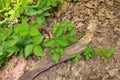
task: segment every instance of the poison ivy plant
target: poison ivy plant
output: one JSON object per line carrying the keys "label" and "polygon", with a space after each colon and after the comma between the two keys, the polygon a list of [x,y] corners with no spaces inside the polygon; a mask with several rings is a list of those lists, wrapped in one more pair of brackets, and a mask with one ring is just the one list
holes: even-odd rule
{"label": "poison ivy plant", "polygon": [[52,59],[56,62],[58,62],[60,59],[60,55],[65,52],[64,49],[64,48],[68,46],[72,43],[78,41],[77,38],[74,37],[75,31],[75,30],[71,22],[67,20],[65,22],[61,22],[57,24],[54,24],[53,26],[53,30],[52,31],[54,35],[54,38],[52,39],[50,39],[44,42],[43,46],[50,47],[50,52],[53,56]]}

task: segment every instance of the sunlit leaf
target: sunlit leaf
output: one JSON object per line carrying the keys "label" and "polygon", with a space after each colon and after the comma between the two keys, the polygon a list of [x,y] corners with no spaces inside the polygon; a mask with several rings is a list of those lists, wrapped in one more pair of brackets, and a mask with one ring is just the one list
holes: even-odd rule
{"label": "sunlit leaf", "polygon": [[58,39],[57,38],[56,43],[63,47],[66,47],[70,44],[68,42],[63,40]]}
{"label": "sunlit leaf", "polygon": [[48,47],[56,45],[55,44],[55,40],[54,39],[50,39],[46,41],[43,43],[43,46],[47,46]]}
{"label": "sunlit leaf", "polygon": [[33,38],[33,43],[36,44],[40,44],[41,41],[42,43],[44,36],[36,36],[34,37]]}
{"label": "sunlit leaf", "polygon": [[35,45],[32,44],[30,44],[26,46],[25,49],[25,57],[27,57],[31,54],[33,50],[33,46]]}
{"label": "sunlit leaf", "polygon": [[29,35],[32,36],[36,36],[40,35],[40,33],[38,29],[39,28],[31,27],[30,30]]}
{"label": "sunlit leaf", "polygon": [[36,45],[35,47],[34,45],[34,50],[33,51],[36,56],[43,56],[44,54],[43,55],[43,50],[41,46],[40,45]]}
{"label": "sunlit leaf", "polygon": [[58,37],[62,35],[64,28],[60,27],[62,28],[58,28],[55,33],[55,37]]}

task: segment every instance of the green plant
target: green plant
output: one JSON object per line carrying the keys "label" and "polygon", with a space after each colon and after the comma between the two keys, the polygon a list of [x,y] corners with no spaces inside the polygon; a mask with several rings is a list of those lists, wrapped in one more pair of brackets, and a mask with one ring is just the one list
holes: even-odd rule
{"label": "green plant", "polygon": [[49,16],[51,14],[47,11],[52,7],[56,7],[57,6],[57,2],[61,2],[62,4],[63,0],[39,0],[36,2],[38,3],[34,5],[34,4],[30,6],[29,7],[27,10],[26,15],[30,16],[34,16],[32,15],[36,16],[37,20],[40,21],[38,20],[42,21],[43,24],[45,21],[45,17]]}
{"label": "green plant", "polygon": [[33,51],[34,53],[34,55],[39,56],[43,56],[43,52],[42,48],[39,44],[43,41],[44,37],[39,31],[38,29],[39,25],[39,23],[38,22],[34,22],[30,24],[27,23],[28,19],[29,18],[24,17],[26,18],[23,18],[21,23],[14,25],[15,26],[11,25],[7,28],[9,29],[1,28],[0,29],[0,34],[1,32],[0,37],[0,64],[4,63],[3,62],[14,54],[17,53],[15,54],[19,53],[20,57],[21,58],[28,57]]}
{"label": "green plant", "polygon": [[78,39],[74,37],[75,31],[74,27],[73,26],[70,21],[66,20],[65,22],[61,22],[57,24],[54,24],[53,26],[53,30],[52,31],[54,35],[54,38],[52,39],[50,39],[44,42],[43,46],[50,47],[50,50],[49,50],[52,55],[53,55],[52,58],[55,62],[58,62],[60,60],[60,56],[63,52],[64,54],[64,48],[70,45],[70,43],[76,42],[77,40]]}
{"label": "green plant", "polygon": [[[45,17],[50,15],[48,11],[51,7],[55,7],[57,6],[57,2],[61,2],[60,3],[64,0],[38,0],[36,4],[35,5],[31,4],[34,1],[32,0],[1,0],[0,13],[0,25],[1,23],[0,28],[0,65],[7,59],[11,57],[12,55],[20,53],[19,54],[20,58],[28,57],[33,51],[35,56],[43,56],[43,52],[41,44],[43,42],[44,36],[39,32],[38,27],[45,22]],[[22,15],[22,18],[20,15],[24,13],[22,12],[26,12],[23,14],[27,14],[29,16],[36,16],[37,20],[36,21],[28,22],[28,18],[23,16],[27,16],[26,15]],[[13,25],[10,23],[8,22],[18,17],[20,17],[21,21],[21,23],[18,23]],[[6,24],[2,24],[5,22]],[[61,49],[62,51],[62,48]]]}
{"label": "green plant", "polygon": [[13,53],[17,52],[19,49],[15,46],[13,45],[17,42],[14,40],[13,40],[9,37],[12,33],[13,31],[13,27],[10,27],[8,30],[4,28],[0,28],[0,34],[1,32],[0,37],[0,66],[4,61],[5,60],[10,57]]}
{"label": "green plant", "polygon": [[94,52],[96,51],[93,49],[91,44],[89,44],[85,50],[83,52],[84,56],[85,54],[86,59],[89,59],[95,57],[96,55]]}
{"label": "green plant", "polygon": [[72,56],[71,54],[71,59],[76,63],[83,57],[79,54],[73,54]]}
{"label": "green plant", "polygon": [[38,22],[34,22],[29,25],[27,22],[29,20],[27,18],[23,18],[22,22],[23,23],[19,24],[16,25],[14,31],[16,36],[17,35],[19,37],[24,38],[21,40],[22,39],[18,40],[21,42],[18,44],[25,47],[24,51],[25,49],[25,57],[29,56],[32,52],[33,51],[36,56],[43,56],[43,53],[42,48],[39,44],[43,41],[44,37],[45,36],[41,36],[43,35],[39,32],[38,27],[39,27],[39,23]]}
{"label": "green plant", "polygon": [[[27,58],[30,54],[34,53],[34,55],[39,56],[44,56],[42,46],[45,46],[50,48],[49,50],[52,55],[52,60],[55,60],[53,61],[57,62],[60,60],[60,56],[66,51],[64,49],[71,44],[77,41],[78,41],[77,38],[74,37],[75,31],[75,30],[72,23],[68,20],[64,21],[66,22],[62,22],[53,25],[53,29],[50,31],[54,34],[54,38],[50,39],[49,39],[44,42],[44,37],[40,32],[38,28],[44,23],[45,23],[45,17],[49,16],[50,14],[48,10],[52,8],[50,7],[56,7],[58,2],[62,3],[63,0],[37,0],[37,3],[35,4],[30,4],[34,1],[32,0],[0,0],[1,1],[0,5],[0,25],[1,23],[0,28],[0,65],[6,60],[10,58],[13,55],[19,54],[20,59]],[[91,45],[87,45],[89,46],[84,50],[84,55],[85,55],[87,59],[100,55],[104,61],[105,60],[111,56],[114,52],[116,50],[112,48],[108,50],[101,48],[94,50]],[[78,54],[74,54],[70,57],[74,60],[72,61],[78,62],[78,61],[81,57],[82,56]],[[14,24],[9,23],[9,21],[19,17],[21,22],[18,23],[13,25]],[[31,16],[36,16],[36,21],[29,22],[28,17]],[[2,24],[3,22],[8,23],[6,24]],[[24,15],[21,16],[21,13],[22,15],[24,11]],[[27,17],[25,17],[26,15]],[[2,16],[2,20],[1,18]]]}
{"label": "green plant", "polygon": [[111,48],[107,50],[103,48],[98,48],[95,52],[95,54],[101,56],[102,60],[104,60],[105,61],[113,55],[115,51],[115,48]]}
{"label": "green plant", "polygon": [[89,44],[85,50],[83,52],[84,56],[85,54],[86,59],[88,59],[98,56],[102,57],[100,58],[105,61],[113,55],[115,51],[115,48],[111,48],[107,50],[108,49],[103,48],[99,48],[95,50],[92,48],[91,44]]}
{"label": "green plant", "polygon": [[1,23],[8,21],[6,20],[10,21],[16,18],[20,17],[20,16],[24,11],[24,10],[28,8],[28,6],[34,1],[32,0],[1,0],[1,3],[0,4],[3,6],[0,7],[0,11],[1,15],[4,19],[5,20],[1,20],[0,24],[3,24]]}

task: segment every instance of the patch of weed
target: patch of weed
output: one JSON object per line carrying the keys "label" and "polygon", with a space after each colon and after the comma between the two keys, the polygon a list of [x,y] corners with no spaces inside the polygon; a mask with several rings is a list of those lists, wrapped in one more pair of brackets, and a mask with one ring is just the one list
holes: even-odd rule
{"label": "patch of weed", "polygon": [[107,59],[111,57],[114,53],[115,52],[115,48],[111,48],[107,50],[108,49],[103,48],[99,48],[95,50],[92,48],[91,44],[89,44],[85,50],[83,52],[84,56],[85,54],[86,59],[94,58],[95,57],[100,56],[102,60],[107,61]]}
{"label": "patch of weed", "polygon": [[54,38],[52,39],[48,39],[50,40],[45,41],[43,45],[47,47],[50,47],[50,50],[49,50],[52,55],[53,55],[52,59],[56,62],[58,62],[60,59],[60,55],[64,53],[65,51],[64,52],[65,47],[69,46],[71,43],[78,41],[77,38],[74,37],[75,31],[74,27],[73,26],[70,21],[66,20],[68,21],[57,23],[59,24],[54,24],[53,26],[53,30],[52,31],[54,35]]}

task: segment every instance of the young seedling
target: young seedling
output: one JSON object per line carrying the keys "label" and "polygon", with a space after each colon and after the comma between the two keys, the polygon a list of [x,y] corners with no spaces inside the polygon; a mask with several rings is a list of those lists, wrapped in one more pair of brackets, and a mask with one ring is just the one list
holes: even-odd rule
{"label": "young seedling", "polygon": [[91,44],[89,44],[85,50],[83,52],[84,56],[85,54],[86,59],[89,59],[95,57],[96,55],[94,52],[96,51],[93,49]]}
{"label": "young seedling", "polygon": [[108,50],[104,48],[99,48],[96,50],[93,49],[90,43],[85,50],[83,52],[84,56],[85,54],[86,59],[88,59],[98,56],[100,56],[102,60],[107,61],[107,59],[111,57],[114,53],[115,52],[115,48],[111,48]]}
{"label": "young seedling", "polygon": [[73,54],[72,56],[71,54],[71,59],[76,63],[83,57],[79,54]]}

